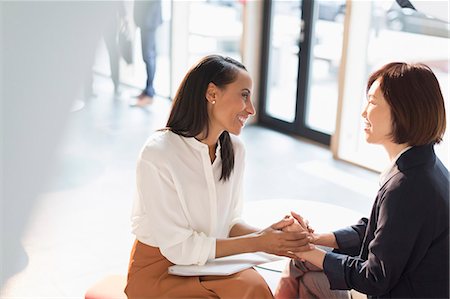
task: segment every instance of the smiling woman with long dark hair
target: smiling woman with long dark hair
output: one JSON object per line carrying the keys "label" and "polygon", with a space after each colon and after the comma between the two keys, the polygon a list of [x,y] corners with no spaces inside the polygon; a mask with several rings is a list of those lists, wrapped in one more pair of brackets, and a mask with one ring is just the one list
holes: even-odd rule
{"label": "smiling woman with long dark hair", "polygon": [[176,94],[166,127],[152,135],[142,149],[137,166],[137,194],[132,215],[133,230],[136,240],[131,254],[126,293],[129,298],[271,298],[272,293],[262,277],[253,269],[248,269],[229,276],[203,276],[185,277],[168,275],[168,267],[174,264],[185,265],[202,265],[211,259],[235,254],[260,251],[293,257],[291,252],[303,250],[309,246],[306,232],[282,232],[281,229],[293,223],[293,220],[282,220],[263,230],[250,227],[241,218],[243,199],[244,146],[235,135],[239,135],[248,118],[256,112],[251,101],[252,81],[244,66],[235,60],[212,54],[204,58],[187,73]]}

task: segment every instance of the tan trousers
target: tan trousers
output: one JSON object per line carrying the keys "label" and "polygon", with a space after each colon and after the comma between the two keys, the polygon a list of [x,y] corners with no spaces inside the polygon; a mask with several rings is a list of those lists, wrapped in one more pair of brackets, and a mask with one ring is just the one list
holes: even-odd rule
{"label": "tan trousers", "polygon": [[350,292],[346,290],[331,290],[328,279],[321,269],[307,262],[291,260],[287,265],[283,273],[275,294],[276,299],[318,298],[335,299],[351,299]]}
{"label": "tan trousers", "polygon": [[258,299],[273,298],[271,291],[265,281],[255,269],[248,269],[229,276],[206,276],[186,277],[170,275],[166,269],[173,264],[164,257],[158,248],[152,247],[137,241],[134,244],[131,254],[128,275],[128,280],[125,292],[129,299],[160,298],[215,298],[238,299],[245,298]]}

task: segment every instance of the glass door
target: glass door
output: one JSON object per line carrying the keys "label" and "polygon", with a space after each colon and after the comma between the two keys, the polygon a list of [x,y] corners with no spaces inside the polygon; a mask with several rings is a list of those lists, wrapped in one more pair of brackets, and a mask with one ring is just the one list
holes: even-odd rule
{"label": "glass door", "polygon": [[329,145],[335,126],[338,95],[338,73],[340,64],[343,32],[343,21],[345,14],[345,1],[319,1],[315,0],[303,1],[287,1],[269,0],[265,2],[264,21],[263,59],[262,66],[260,123],[285,132],[299,135],[324,144]]}

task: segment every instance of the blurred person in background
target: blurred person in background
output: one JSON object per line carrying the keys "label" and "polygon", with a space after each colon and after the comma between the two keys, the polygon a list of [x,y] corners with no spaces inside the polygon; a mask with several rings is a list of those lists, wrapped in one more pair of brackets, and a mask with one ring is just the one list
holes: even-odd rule
{"label": "blurred person in background", "polygon": [[[121,58],[119,50],[118,35],[121,24],[126,21],[126,13],[124,3],[123,1],[116,1],[111,6],[114,11],[114,16],[106,26],[102,35],[108,53],[109,59],[110,75],[113,83],[114,89],[114,95],[116,96],[120,95],[120,58]],[[84,92],[84,96],[87,101],[89,99],[96,94],[93,89],[93,75],[91,69],[89,73],[86,77],[87,78]]]}
{"label": "blurred person in background", "polygon": [[137,97],[137,101],[131,104],[132,106],[143,107],[150,105],[153,101],[155,94],[155,90],[153,85],[156,69],[156,59],[157,55],[156,46],[156,30],[162,23],[162,15],[161,0],[153,0],[149,1],[134,1],[134,20],[136,24],[140,29],[141,36],[142,56],[146,66],[146,74],[147,76],[145,89]]}

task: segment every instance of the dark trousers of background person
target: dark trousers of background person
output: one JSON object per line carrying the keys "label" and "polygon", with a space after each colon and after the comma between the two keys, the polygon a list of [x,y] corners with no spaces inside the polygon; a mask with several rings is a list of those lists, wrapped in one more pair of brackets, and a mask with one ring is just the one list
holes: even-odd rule
{"label": "dark trousers of background person", "polygon": [[153,83],[155,75],[156,67],[156,30],[154,29],[141,28],[142,56],[146,66],[146,71],[147,75],[146,86],[144,90],[145,94],[153,98],[155,94],[154,86],[153,88]]}

